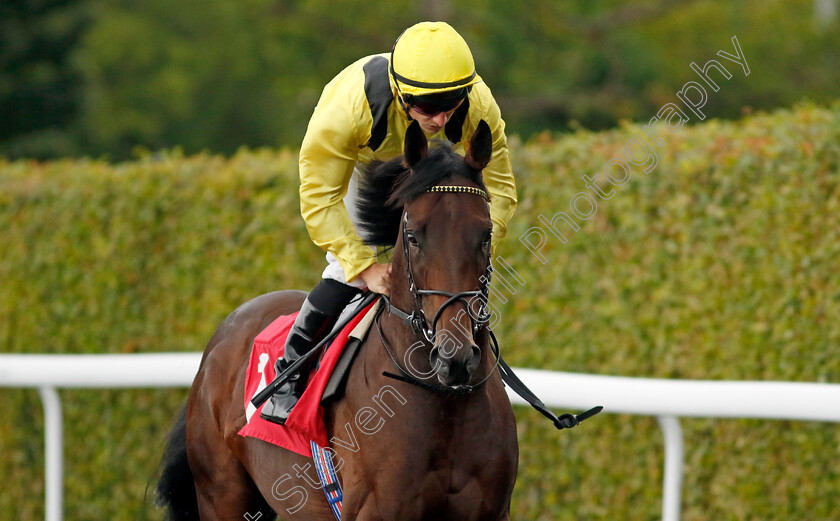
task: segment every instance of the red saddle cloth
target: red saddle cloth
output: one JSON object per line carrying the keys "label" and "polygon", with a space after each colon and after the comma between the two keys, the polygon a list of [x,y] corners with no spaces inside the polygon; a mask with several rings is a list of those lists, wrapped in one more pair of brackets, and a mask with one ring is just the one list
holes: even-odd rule
{"label": "red saddle cloth", "polygon": [[321,400],[326,386],[338,360],[348,340],[350,333],[376,303],[374,302],[352,319],[327,348],[318,364],[317,368],[311,375],[305,391],[287,419],[285,425],[279,425],[260,418],[260,413],[265,404],[256,409],[249,403],[252,397],[274,379],[275,375],[274,365],[278,357],[282,356],[286,338],[298,313],[279,317],[258,335],[255,339],[246,373],[244,406],[249,416],[248,423],[237,433],[242,436],[250,436],[282,447],[308,457],[312,456],[309,440],[314,441],[323,447],[328,446],[328,442]]}

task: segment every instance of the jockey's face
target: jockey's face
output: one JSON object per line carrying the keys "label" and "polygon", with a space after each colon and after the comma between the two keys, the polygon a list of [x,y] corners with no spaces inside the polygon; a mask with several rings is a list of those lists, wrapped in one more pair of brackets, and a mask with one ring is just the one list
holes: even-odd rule
{"label": "jockey's face", "polygon": [[432,135],[441,130],[445,125],[460,105],[460,103],[450,110],[445,112],[440,112],[433,114],[429,114],[425,112],[418,111],[415,107],[409,106],[408,114],[415,120],[418,122],[422,130],[428,135]]}

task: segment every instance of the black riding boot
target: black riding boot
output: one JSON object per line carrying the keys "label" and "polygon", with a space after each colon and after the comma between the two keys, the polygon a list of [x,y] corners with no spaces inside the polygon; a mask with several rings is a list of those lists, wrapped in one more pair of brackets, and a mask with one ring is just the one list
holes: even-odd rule
{"label": "black riding boot", "polygon": [[[286,341],[283,357],[278,359],[275,365],[276,374],[279,374],[311,349],[326,336],[335,324],[342,310],[359,290],[330,279],[324,279],[313,290],[304,302]],[[306,388],[308,368],[304,368],[295,374],[265,403],[260,416],[264,419],[282,425]]]}

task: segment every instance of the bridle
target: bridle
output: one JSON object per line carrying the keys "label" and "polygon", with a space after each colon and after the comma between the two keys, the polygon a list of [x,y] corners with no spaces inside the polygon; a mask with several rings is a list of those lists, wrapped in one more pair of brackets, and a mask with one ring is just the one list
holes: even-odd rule
{"label": "bridle", "polygon": [[[490,316],[488,309],[489,286],[492,273],[492,267],[488,253],[486,272],[479,279],[481,284],[479,289],[459,292],[451,292],[435,289],[420,289],[416,283],[412,267],[407,228],[408,215],[404,212],[401,230],[401,239],[404,256],[406,260],[406,269],[410,292],[413,299],[413,306],[410,314],[392,304],[386,296],[382,296],[389,313],[397,316],[413,330],[415,334],[422,336],[430,345],[434,343],[438,323],[445,309],[458,301],[464,303],[471,321],[473,337],[484,326],[489,322]],[[484,384],[492,375],[498,365],[499,353],[498,344],[491,330],[487,328],[493,345],[492,349],[496,357],[496,364],[484,379],[474,385],[446,386],[423,382],[412,375],[399,364],[391,352],[383,335],[377,314],[377,325],[383,345],[394,363],[403,375],[402,377],[388,373],[386,375],[432,390],[446,392],[470,392]],[[485,191],[475,187],[448,185],[439,185],[427,189],[426,192],[441,192],[462,193],[480,196],[486,201],[490,199]],[[448,299],[440,306],[429,324],[422,306],[423,297],[433,295],[444,296]],[[473,314],[470,305],[470,299],[477,299],[481,302],[478,311]]]}
{"label": "bridle", "polygon": [[[416,283],[412,267],[407,228],[408,214],[404,212],[401,230],[401,239],[404,256],[406,260],[406,269],[410,292],[413,299],[413,307],[410,314],[393,305],[386,297],[386,303],[391,313],[396,315],[412,328],[416,334],[421,334],[426,341],[434,342],[438,322],[444,310],[449,306],[459,301],[464,301],[470,310],[468,299],[478,297],[481,301],[481,306],[475,316],[470,315],[474,334],[489,320],[490,316],[487,310],[487,303],[492,267],[488,254],[486,272],[480,279],[481,285],[479,289],[455,293],[436,289],[420,289]],[[433,318],[431,325],[429,325],[422,307],[422,298],[429,295],[437,295],[449,298],[441,305]],[[487,200],[489,196],[481,189],[470,187],[445,185],[447,186],[436,186],[426,190],[428,192],[448,192],[467,193],[480,196]]]}

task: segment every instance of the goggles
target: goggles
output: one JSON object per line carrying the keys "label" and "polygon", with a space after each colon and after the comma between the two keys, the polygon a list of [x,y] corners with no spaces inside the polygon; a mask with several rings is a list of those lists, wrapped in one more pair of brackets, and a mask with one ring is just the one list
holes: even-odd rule
{"label": "goggles", "polygon": [[422,115],[428,117],[432,117],[444,112],[448,112],[456,109],[463,100],[468,96],[469,88],[463,88],[452,91],[436,94],[418,96],[404,95],[405,103]]}

